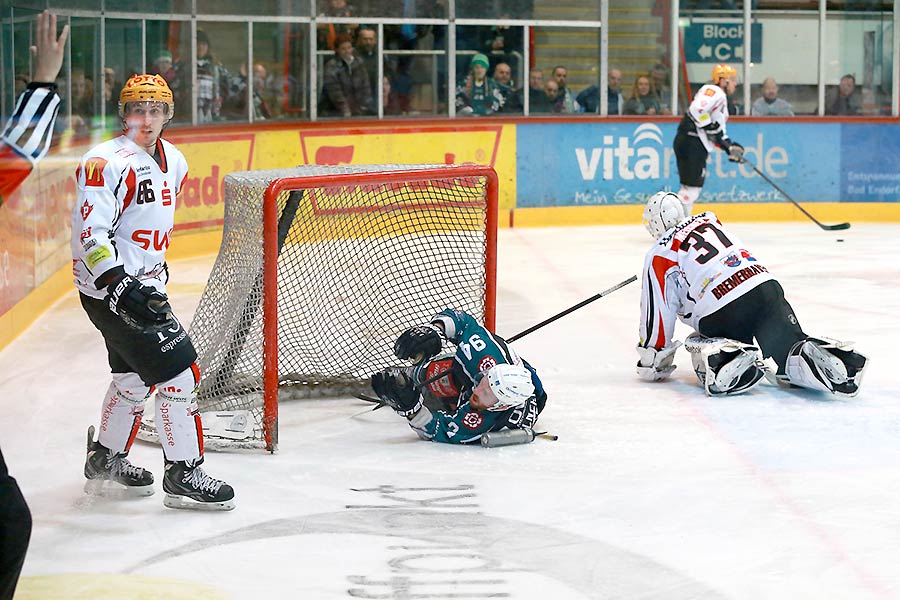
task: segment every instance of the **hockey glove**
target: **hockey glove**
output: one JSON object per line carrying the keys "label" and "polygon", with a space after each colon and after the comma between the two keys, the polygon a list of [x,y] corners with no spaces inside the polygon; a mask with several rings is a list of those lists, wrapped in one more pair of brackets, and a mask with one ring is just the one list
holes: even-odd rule
{"label": "hockey glove", "polygon": [[415,363],[420,363],[433,357],[439,353],[442,347],[443,336],[438,328],[431,324],[427,324],[410,328],[403,332],[396,341],[394,347],[394,354],[401,360],[408,359]]}
{"label": "hockey glove", "polygon": [[421,395],[415,388],[411,378],[407,375],[403,369],[395,368],[389,368],[374,374],[371,379],[371,385],[373,390],[378,397],[400,415],[409,419],[413,417],[422,407]]}
{"label": "hockey glove", "polygon": [[111,277],[107,289],[107,295],[105,300],[111,312],[117,315],[130,327],[138,331],[151,331],[165,326],[172,317],[172,311],[166,295],[149,286],[144,285],[134,277],[127,274],[122,270]]}
{"label": "hockey glove", "polygon": [[640,358],[637,364],[637,373],[642,380],[649,381],[660,381],[668,378],[675,369],[674,360],[675,351],[682,343],[677,341],[670,345],[658,350],[652,348],[648,348],[638,345],[637,348]]}
{"label": "hockey glove", "polygon": [[741,163],[744,161],[743,154],[744,156],[744,148],[740,144],[732,142],[732,143],[728,150],[728,160],[732,162]]}

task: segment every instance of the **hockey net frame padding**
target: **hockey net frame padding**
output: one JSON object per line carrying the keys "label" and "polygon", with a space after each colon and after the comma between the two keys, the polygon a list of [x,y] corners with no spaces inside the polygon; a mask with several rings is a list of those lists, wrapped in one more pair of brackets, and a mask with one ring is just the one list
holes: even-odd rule
{"label": "hockey net frame padding", "polygon": [[407,327],[424,322],[445,307],[464,309],[493,329],[496,303],[497,175],[491,167],[475,165],[371,165],[307,166],[291,169],[231,173],[225,176],[225,214],[222,244],[189,331],[198,352],[201,380],[198,397],[207,448],[263,447],[274,452],[278,438],[278,402],[287,398],[348,395],[365,390],[371,373],[399,362],[392,353],[394,339]]}

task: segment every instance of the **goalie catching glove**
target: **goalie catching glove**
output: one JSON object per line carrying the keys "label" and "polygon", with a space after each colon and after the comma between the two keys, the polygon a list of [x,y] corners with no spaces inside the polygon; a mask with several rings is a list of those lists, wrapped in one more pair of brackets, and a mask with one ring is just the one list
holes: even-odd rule
{"label": "goalie catching glove", "polygon": [[397,339],[394,346],[394,354],[401,360],[410,360],[415,363],[420,363],[433,357],[441,351],[443,340],[443,335],[437,327],[431,324],[426,324],[413,327],[406,330]]}
{"label": "goalie catching glove", "polygon": [[409,419],[413,417],[422,407],[421,395],[416,388],[412,379],[405,369],[393,367],[374,374],[371,379],[371,386],[378,398],[400,415]]}
{"label": "goalie catching glove", "polygon": [[644,347],[638,344],[637,349],[640,356],[637,366],[637,373],[642,380],[649,381],[660,381],[668,378],[676,367],[673,363],[675,352],[682,343],[677,341],[672,344],[661,349],[657,350],[651,347]]}
{"label": "goalie catching glove", "polygon": [[139,331],[153,330],[164,326],[172,319],[172,310],[167,300],[167,296],[150,286],[143,285],[138,279],[126,273],[122,267],[118,267],[103,275],[99,280],[106,284],[107,294],[105,300],[110,311],[117,315],[130,327]]}

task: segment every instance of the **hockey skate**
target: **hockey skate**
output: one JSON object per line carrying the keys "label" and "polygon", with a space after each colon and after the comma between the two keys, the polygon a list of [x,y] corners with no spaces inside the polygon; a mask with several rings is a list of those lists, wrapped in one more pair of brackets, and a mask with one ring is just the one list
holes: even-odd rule
{"label": "hockey skate", "polygon": [[128,453],[113,453],[97,441],[93,441],[95,428],[91,425],[88,430],[87,445],[87,454],[84,470],[84,474],[87,480],[84,487],[85,494],[117,498],[128,498],[149,496],[154,493],[153,485],[154,479],[152,474],[143,468],[132,465],[126,457]]}
{"label": "hockey skate", "polygon": [[203,461],[203,456],[193,461],[184,461],[166,462],[166,468],[163,480],[163,487],[165,494],[164,503],[166,507],[178,509],[211,510],[232,510],[235,506],[233,501],[234,491],[232,487],[223,481],[212,478],[199,466]]}

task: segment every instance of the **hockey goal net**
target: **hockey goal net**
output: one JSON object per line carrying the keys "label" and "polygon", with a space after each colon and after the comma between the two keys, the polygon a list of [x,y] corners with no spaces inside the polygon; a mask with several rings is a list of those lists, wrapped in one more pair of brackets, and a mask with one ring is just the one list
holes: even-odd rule
{"label": "hockey goal net", "polygon": [[373,372],[396,363],[392,343],[405,328],[426,321],[444,307],[462,308],[494,329],[497,208],[497,177],[492,168],[472,165],[356,165],[348,166],[304,166],[295,169],[230,173],[225,179],[225,213],[221,247],[190,328],[201,371],[199,401],[208,447],[263,447],[273,451],[277,446],[278,401],[285,398],[350,394],[363,390]]}

